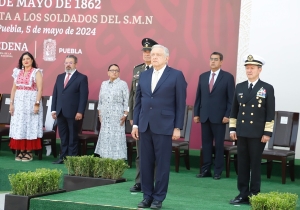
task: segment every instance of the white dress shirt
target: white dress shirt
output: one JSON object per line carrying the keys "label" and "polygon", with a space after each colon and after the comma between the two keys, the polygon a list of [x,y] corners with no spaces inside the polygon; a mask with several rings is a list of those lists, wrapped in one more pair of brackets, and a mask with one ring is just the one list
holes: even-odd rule
{"label": "white dress shirt", "polygon": [[218,69],[218,70],[214,72],[211,70],[211,71],[208,83],[209,84],[212,77],[212,74],[215,73],[214,80],[214,84],[217,79],[218,75],[220,71],[220,69]]}
{"label": "white dress shirt", "polygon": [[256,81],[252,82],[250,82],[248,79],[248,88],[249,88],[251,83],[253,84],[252,89],[253,89],[255,85],[258,81],[258,78]]}
{"label": "white dress shirt", "polygon": [[147,66],[149,66],[149,70],[152,66],[152,64],[148,65],[146,65],[145,68],[145,72],[147,70]]}
{"label": "white dress shirt", "polygon": [[[151,88],[152,92],[153,92],[156,86],[164,71],[166,67],[166,65],[164,65],[161,69],[157,70],[153,69],[152,79],[151,84]],[[155,79],[155,74],[159,74],[158,75],[157,81],[155,81],[156,77]],[[152,86],[154,85],[155,87]]]}
{"label": "white dress shirt", "polygon": [[[71,72],[69,72],[70,74],[69,80],[70,80],[72,76],[76,71],[76,69]],[[64,81],[65,81],[68,75],[68,73],[67,71],[65,77]]]}

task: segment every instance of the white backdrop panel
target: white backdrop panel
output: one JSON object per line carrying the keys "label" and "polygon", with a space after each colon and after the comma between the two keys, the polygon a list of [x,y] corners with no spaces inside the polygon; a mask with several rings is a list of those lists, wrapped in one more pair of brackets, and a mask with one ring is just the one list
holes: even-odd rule
{"label": "white backdrop panel", "polygon": [[[276,104],[276,110],[287,111],[300,112],[300,95],[298,92],[300,88],[300,30],[299,26],[300,22],[300,15],[299,11],[300,5],[300,0],[291,0],[287,1],[283,0],[252,0],[252,6],[250,30],[249,48],[249,52],[260,55],[265,58],[266,63],[261,74],[261,80],[269,83],[273,85],[275,90]],[[299,128],[296,154],[296,158],[300,160],[300,130]]]}

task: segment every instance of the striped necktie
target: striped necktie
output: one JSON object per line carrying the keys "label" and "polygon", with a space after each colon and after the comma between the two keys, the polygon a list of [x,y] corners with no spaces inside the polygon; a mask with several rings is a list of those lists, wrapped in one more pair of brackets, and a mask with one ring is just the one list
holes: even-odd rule
{"label": "striped necktie", "polygon": [[69,72],[65,80],[64,84],[64,88],[65,88],[70,79],[71,72],[70,74]]}
{"label": "striped necktie", "polygon": [[209,84],[209,88],[210,92],[212,91],[214,83],[214,76],[217,74],[213,73],[212,72],[212,76]]}

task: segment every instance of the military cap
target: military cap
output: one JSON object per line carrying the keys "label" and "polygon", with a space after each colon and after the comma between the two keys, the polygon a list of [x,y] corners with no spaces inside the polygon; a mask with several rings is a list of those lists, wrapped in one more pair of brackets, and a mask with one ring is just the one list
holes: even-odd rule
{"label": "military cap", "polygon": [[264,65],[265,63],[264,59],[261,57],[257,55],[251,54],[247,55],[244,59],[245,64],[243,65],[245,66],[249,64],[260,66]]}
{"label": "military cap", "polygon": [[144,38],[142,41],[142,43],[143,49],[141,49],[145,51],[146,50],[151,50],[152,46],[158,44],[157,42],[149,38]]}

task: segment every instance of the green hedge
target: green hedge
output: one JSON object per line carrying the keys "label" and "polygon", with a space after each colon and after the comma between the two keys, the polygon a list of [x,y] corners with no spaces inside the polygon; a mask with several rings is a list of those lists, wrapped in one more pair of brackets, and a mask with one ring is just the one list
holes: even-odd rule
{"label": "green hedge", "polygon": [[15,174],[9,174],[8,178],[12,188],[12,194],[16,195],[20,195],[27,196],[50,192],[57,191],[59,188],[60,179],[62,174],[61,170],[54,169],[54,170],[42,168],[40,168],[35,171],[23,172],[19,172]]}
{"label": "green hedge", "polygon": [[129,168],[128,164],[123,160],[121,159],[116,160],[108,158],[102,158],[91,156],[68,156],[64,162],[65,165],[68,171],[68,175],[82,176],[87,177],[99,177],[107,179],[119,179],[124,173],[127,168]]}
{"label": "green hedge", "polygon": [[297,205],[298,196],[297,194],[287,193],[271,192],[269,193],[259,193],[258,195],[250,197],[251,209],[254,210],[295,210]]}

